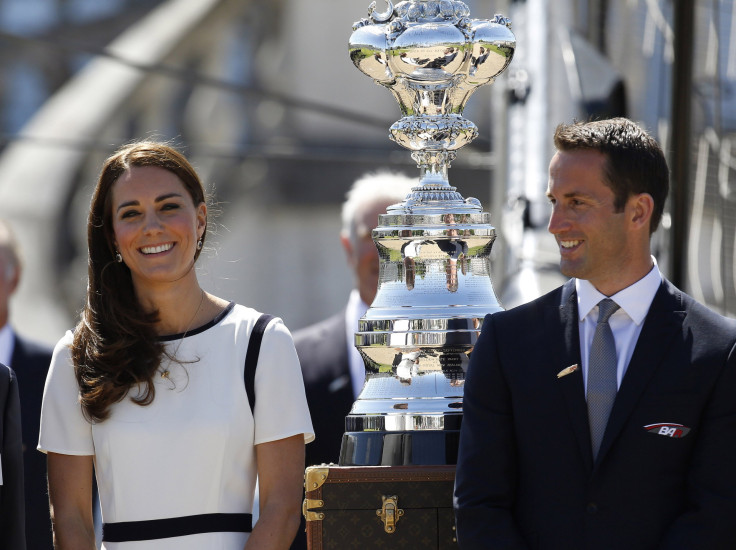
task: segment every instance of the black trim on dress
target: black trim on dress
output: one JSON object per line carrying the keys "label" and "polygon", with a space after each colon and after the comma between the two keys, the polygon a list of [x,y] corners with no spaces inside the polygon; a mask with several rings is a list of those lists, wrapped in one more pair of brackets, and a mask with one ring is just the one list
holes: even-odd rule
{"label": "black trim on dress", "polygon": [[245,513],[213,513],[207,514],[150,520],[107,523],[103,523],[103,534],[102,541],[107,542],[125,542],[151,540],[215,532],[241,532],[248,533],[252,531],[252,515]]}
{"label": "black trim on dress", "polygon": [[244,366],[244,383],[251,411],[254,415],[255,409],[255,376],[263,335],[267,326],[274,317],[269,314],[263,313],[256,322],[251,332],[248,345]]}
{"label": "black trim on dress", "polygon": [[223,320],[225,316],[231,312],[236,303],[231,301],[217,316],[203,325],[183,333],[181,333],[170,335],[159,336],[158,340],[163,342],[172,341],[199,334],[218,324]]}

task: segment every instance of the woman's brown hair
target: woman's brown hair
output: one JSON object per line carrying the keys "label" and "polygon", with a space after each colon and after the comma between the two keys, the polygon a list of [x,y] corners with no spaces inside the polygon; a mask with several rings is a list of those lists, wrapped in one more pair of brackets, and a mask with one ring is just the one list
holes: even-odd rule
{"label": "woman's brown hair", "polygon": [[[130,398],[140,406],[149,405],[155,397],[154,376],[164,354],[164,348],[155,330],[159,312],[145,312],[136,298],[129,268],[123,263],[115,262],[114,232],[112,222],[112,188],[117,179],[133,166],[159,167],[175,174],[181,181],[196,205],[206,202],[204,188],[195,170],[182,154],[166,144],[150,141],[143,141],[123,146],[105,161],[92,197],[87,227],[88,239],[88,282],[86,302],[74,334],[72,356],[84,414],[92,421],[104,421],[109,415],[111,405],[122,400],[133,385],[140,385],[142,390]],[[195,262],[200,252],[199,248],[194,255]],[[206,226],[202,238],[203,243],[206,235]]]}

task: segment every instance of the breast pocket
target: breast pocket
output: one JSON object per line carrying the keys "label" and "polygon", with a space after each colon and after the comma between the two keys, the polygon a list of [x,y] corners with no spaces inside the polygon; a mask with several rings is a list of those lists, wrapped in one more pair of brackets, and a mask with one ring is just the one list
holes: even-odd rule
{"label": "breast pocket", "polygon": [[[676,393],[657,394],[643,397],[639,408],[642,413],[640,416],[645,426],[651,426],[646,429],[648,433],[655,434],[654,428],[661,427],[662,431],[655,431],[659,436],[679,438],[688,436],[692,430],[699,422],[704,405],[698,394],[680,392]],[[689,429],[669,431],[666,427],[674,428],[678,426]]]}
{"label": "breast pocket", "polygon": [[696,438],[700,422],[701,410],[698,404],[698,396],[687,394],[669,394],[654,397],[643,401],[639,408],[639,412],[634,417],[635,423],[632,427],[636,435],[636,445],[642,455],[656,463],[658,468],[679,468],[683,461],[687,461]]}

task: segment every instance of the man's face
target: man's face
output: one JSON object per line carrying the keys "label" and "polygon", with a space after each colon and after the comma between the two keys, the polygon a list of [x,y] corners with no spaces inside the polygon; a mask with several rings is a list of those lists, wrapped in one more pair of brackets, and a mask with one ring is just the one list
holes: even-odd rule
{"label": "man's face", "polygon": [[373,301],[377,291],[379,271],[379,258],[376,246],[371,237],[371,232],[378,224],[378,216],[385,213],[388,206],[397,201],[383,201],[363,207],[356,214],[356,221],[357,237],[356,242],[352,243],[344,237],[343,242],[348,258],[349,263],[356,276],[356,285],[362,300],[370,306]]}
{"label": "man's face", "polygon": [[4,326],[8,322],[9,312],[9,302],[10,298],[17,286],[19,273],[17,268],[12,265],[9,253],[0,245],[0,328]]}
{"label": "man's face", "polygon": [[550,164],[547,195],[553,207],[548,227],[558,244],[561,257],[560,266],[563,275],[589,280],[603,294],[610,295],[631,284],[629,271],[637,258],[638,250],[633,241],[628,222],[629,201],[622,212],[614,212],[614,193],[604,182],[605,154],[592,150],[557,151]]}

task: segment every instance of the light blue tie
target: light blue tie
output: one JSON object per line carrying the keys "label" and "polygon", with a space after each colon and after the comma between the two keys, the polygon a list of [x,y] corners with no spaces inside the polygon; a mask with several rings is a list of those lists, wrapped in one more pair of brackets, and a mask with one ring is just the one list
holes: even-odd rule
{"label": "light blue tie", "polygon": [[608,420],[617,392],[617,359],[615,343],[612,331],[608,323],[609,318],[620,306],[610,299],[606,298],[599,302],[599,316],[589,355],[587,386],[587,402],[592,448],[593,458],[596,458],[601,444]]}

